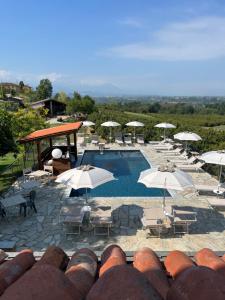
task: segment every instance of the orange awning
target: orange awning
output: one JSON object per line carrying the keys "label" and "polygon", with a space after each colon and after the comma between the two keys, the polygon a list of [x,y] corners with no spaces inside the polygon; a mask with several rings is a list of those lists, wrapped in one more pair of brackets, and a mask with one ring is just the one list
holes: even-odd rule
{"label": "orange awning", "polygon": [[54,127],[43,129],[35,131],[34,132],[19,140],[20,143],[32,142],[33,141],[42,139],[55,136],[65,135],[70,134],[77,130],[82,126],[82,122],[77,122],[73,123],[69,123],[62,125]]}

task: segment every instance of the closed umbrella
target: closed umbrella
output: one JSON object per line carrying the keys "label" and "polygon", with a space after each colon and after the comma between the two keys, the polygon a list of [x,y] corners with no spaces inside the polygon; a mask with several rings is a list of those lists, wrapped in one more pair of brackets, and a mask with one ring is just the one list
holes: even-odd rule
{"label": "closed umbrella", "polygon": [[105,127],[109,127],[110,129],[110,137],[109,138],[111,142],[112,139],[112,127],[116,127],[121,125],[120,124],[116,122],[112,121],[108,121],[101,124],[101,126]]}
{"label": "closed umbrella", "polygon": [[166,138],[166,129],[171,129],[176,128],[176,126],[172,124],[168,123],[160,123],[156,125],[153,127],[160,128],[164,128],[164,141]]}
{"label": "closed umbrella", "polygon": [[145,125],[143,123],[136,121],[133,121],[129,122],[125,125],[127,126],[134,127],[134,141],[136,138],[136,127],[142,127]]}
{"label": "closed umbrella", "polygon": [[87,190],[88,188],[92,189],[98,186],[108,182],[112,180],[116,180],[112,173],[107,170],[100,168],[88,165],[81,165],[81,166],[66,171],[61,174],[57,177],[56,182],[65,184],[65,185],[69,186],[74,189],[86,188],[86,199],[87,201]]}
{"label": "closed umbrella", "polygon": [[161,166],[157,168],[152,168],[141,172],[139,177],[138,182],[142,183],[147,187],[151,188],[151,187],[164,189],[163,202],[163,208],[165,208],[165,195],[166,189],[176,190],[181,191],[187,188],[194,187],[193,181],[191,176],[184,172],[171,166],[165,165],[166,166]]}
{"label": "closed umbrella", "polygon": [[212,151],[204,153],[199,157],[199,160],[201,160],[205,162],[206,163],[219,165],[220,166],[219,171],[219,177],[218,192],[219,190],[220,183],[221,179],[222,171],[222,166],[225,165],[225,152],[224,150],[220,150],[218,151]]}
{"label": "closed umbrella", "polygon": [[176,139],[180,140],[185,141],[186,145],[185,147],[187,151],[187,142],[190,141],[199,141],[203,139],[197,134],[192,132],[181,132],[179,133],[178,133],[174,135],[174,139]]}

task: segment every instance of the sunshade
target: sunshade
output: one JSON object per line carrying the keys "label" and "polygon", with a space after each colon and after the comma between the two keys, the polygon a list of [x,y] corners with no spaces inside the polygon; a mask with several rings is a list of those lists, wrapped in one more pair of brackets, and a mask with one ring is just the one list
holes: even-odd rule
{"label": "sunshade", "polygon": [[110,137],[109,138],[111,142],[112,139],[112,133],[111,128],[114,127],[120,126],[120,124],[116,122],[112,121],[108,121],[101,124],[101,126],[105,127],[109,127],[110,129]]}
{"label": "sunshade", "polygon": [[90,121],[83,121],[82,124],[83,127],[88,127],[93,126],[96,124],[94,122]]}
{"label": "sunshade", "polygon": [[203,139],[197,134],[192,132],[181,132],[179,133],[178,133],[174,135],[174,139],[176,139],[181,140],[186,142],[186,147],[185,147],[187,151],[187,142],[190,141],[199,141]]}
{"label": "sunshade", "polygon": [[188,174],[182,171],[171,166],[165,165],[166,166],[161,166],[157,168],[152,168],[141,172],[139,177],[138,182],[143,183],[146,187],[153,188],[160,188],[164,189],[163,203],[163,207],[165,207],[165,189],[168,189],[181,191],[187,188],[194,187],[193,180],[192,182],[192,177]]}
{"label": "sunshade", "polygon": [[87,195],[87,188],[93,189],[100,185],[101,185],[115,179],[115,178],[112,173],[104,169],[88,165],[81,165],[81,166],[66,171],[61,174],[57,177],[56,182],[65,184],[65,185],[69,186],[74,189],[86,188],[86,197]]}
{"label": "sunshade", "polygon": [[145,125],[143,123],[136,121],[130,121],[132,122],[128,122],[126,125],[126,126],[133,127],[134,127],[134,141],[136,138],[136,127],[142,127]]}
{"label": "sunshade", "polygon": [[160,123],[154,126],[155,127],[160,128],[164,128],[164,141],[166,138],[166,129],[171,129],[176,128],[176,126],[170,123]]}

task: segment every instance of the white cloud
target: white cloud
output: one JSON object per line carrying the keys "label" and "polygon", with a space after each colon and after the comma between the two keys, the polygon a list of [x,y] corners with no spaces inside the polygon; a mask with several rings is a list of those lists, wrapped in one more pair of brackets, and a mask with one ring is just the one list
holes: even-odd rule
{"label": "white cloud", "polygon": [[131,27],[140,28],[143,26],[142,22],[141,22],[138,20],[134,18],[129,17],[122,20],[119,20],[118,22],[119,24]]}
{"label": "white cloud", "polygon": [[202,60],[218,58],[225,56],[225,18],[215,17],[202,17],[190,21],[170,24],[166,27],[158,31],[152,33],[150,40],[141,42],[115,46],[105,51],[104,54],[112,56],[116,56],[124,58],[129,58],[145,60],[185,61],[186,60]]}
{"label": "white cloud", "polygon": [[40,79],[46,78],[48,79],[53,83],[64,77],[62,74],[54,72],[51,73],[38,75],[37,78],[37,79],[42,80]]}

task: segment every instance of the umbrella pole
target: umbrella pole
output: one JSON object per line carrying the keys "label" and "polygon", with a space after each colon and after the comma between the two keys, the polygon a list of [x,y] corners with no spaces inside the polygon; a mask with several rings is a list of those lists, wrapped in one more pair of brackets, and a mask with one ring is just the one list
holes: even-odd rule
{"label": "umbrella pole", "polygon": [[166,128],[164,128],[164,141],[166,141]]}
{"label": "umbrella pole", "polygon": [[112,128],[110,126],[110,142],[111,144],[112,136]]}
{"label": "umbrella pole", "polygon": [[136,139],[136,137],[135,126],[134,128],[134,143]]}
{"label": "umbrella pole", "polygon": [[88,203],[88,199],[87,188],[86,189],[86,203]]}
{"label": "umbrella pole", "polygon": [[219,174],[218,187],[218,192],[219,190],[221,180],[222,172],[222,165],[220,165]]}
{"label": "umbrella pole", "polygon": [[163,212],[165,209],[165,203],[166,189],[166,178],[165,180],[163,192]]}

